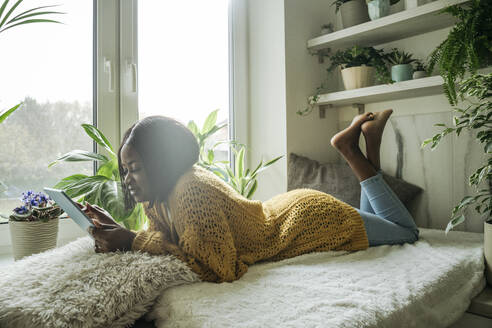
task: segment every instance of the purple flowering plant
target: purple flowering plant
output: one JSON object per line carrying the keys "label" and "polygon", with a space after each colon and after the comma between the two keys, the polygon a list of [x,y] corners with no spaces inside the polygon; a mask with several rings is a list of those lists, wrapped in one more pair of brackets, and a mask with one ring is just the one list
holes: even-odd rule
{"label": "purple flowering plant", "polygon": [[58,217],[64,212],[54,203],[49,196],[41,192],[37,193],[31,190],[28,191],[23,192],[21,197],[22,205],[14,209],[10,219],[16,221],[41,221],[45,222]]}

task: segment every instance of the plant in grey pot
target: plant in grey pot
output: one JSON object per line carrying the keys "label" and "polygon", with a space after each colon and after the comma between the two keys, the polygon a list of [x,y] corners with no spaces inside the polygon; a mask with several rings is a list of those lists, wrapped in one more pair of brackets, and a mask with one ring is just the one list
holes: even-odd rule
{"label": "plant in grey pot", "polygon": [[391,81],[385,60],[386,56],[382,50],[378,50],[372,47],[363,47],[355,46],[342,51],[341,50],[337,51],[334,55],[330,56],[331,64],[327,71],[331,72],[336,68],[341,68],[342,79],[346,90],[361,88],[373,85],[374,81],[374,76],[379,82],[386,83],[390,83]]}
{"label": "plant in grey pot", "polygon": [[331,4],[336,6],[335,12],[338,13],[340,11],[342,23],[343,28],[347,28],[356,25],[369,21],[368,11],[367,6],[365,0],[336,0]]}
{"label": "plant in grey pot", "polygon": [[425,63],[423,61],[419,60],[415,60],[414,65],[415,63],[415,66],[414,71],[412,76],[414,80],[415,79],[422,78],[427,76],[427,67]]}
{"label": "plant in grey pot", "polygon": [[399,2],[399,0],[366,0],[366,1],[368,8],[368,13],[371,20],[379,19],[380,18],[386,16],[390,14],[390,6],[395,4]]}
{"label": "plant in grey pot", "polygon": [[392,65],[391,70],[391,77],[393,81],[398,82],[412,79],[413,69],[411,63],[417,60],[412,58],[412,54],[407,52],[398,50],[397,48],[393,48],[391,52],[388,54],[387,59]]}
{"label": "plant in grey pot", "polygon": [[9,227],[12,243],[14,258],[18,260],[26,256],[42,252],[55,247],[57,242],[59,217],[63,212],[48,196],[42,193],[36,193],[32,191],[28,191],[23,194],[22,200],[23,204],[13,210],[13,214],[9,217]]}

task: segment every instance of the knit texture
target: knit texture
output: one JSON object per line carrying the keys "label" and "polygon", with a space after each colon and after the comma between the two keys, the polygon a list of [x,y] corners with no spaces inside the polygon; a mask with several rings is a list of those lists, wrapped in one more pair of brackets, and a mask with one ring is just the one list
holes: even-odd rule
{"label": "knit texture", "polygon": [[160,203],[153,206],[145,205],[145,211],[150,222],[148,230],[138,232],[132,246],[132,250],[141,250],[153,254],[172,254],[184,261],[204,280],[214,282],[233,281],[240,278],[247,270],[249,265],[259,261],[284,259],[315,251],[342,250],[354,251],[368,248],[368,242],[362,218],[353,207],[325,193],[309,189],[297,189],[276,196],[265,202],[246,199],[219,178],[207,170],[195,165],[180,178],[168,200],[168,204]]}

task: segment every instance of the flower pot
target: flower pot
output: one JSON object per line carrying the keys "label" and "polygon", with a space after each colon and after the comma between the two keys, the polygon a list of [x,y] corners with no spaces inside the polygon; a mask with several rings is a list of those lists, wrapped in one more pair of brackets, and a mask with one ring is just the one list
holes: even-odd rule
{"label": "flower pot", "polygon": [[492,286],[492,223],[490,223],[484,222],[484,246],[485,268],[485,274],[487,281],[490,286]]}
{"label": "flower pot", "polygon": [[348,90],[366,87],[373,85],[375,70],[373,67],[367,66],[362,66],[346,68],[341,70],[342,78],[344,85],[346,90]]}
{"label": "flower pot", "polygon": [[405,7],[404,0],[400,0],[400,1],[393,5],[390,5],[390,15],[405,10]]}
{"label": "flower pot", "polygon": [[344,3],[340,6],[340,10],[342,23],[343,28],[345,28],[360,24],[369,21],[368,11],[367,6],[365,0],[354,0]]}
{"label": "flower pot", "polygon": [[411,64],[403,64],[399,65],[395,65],[391,67],[391,73],[392,79],[396,82],[398,82],[412,79],[413,68]]}
{"label": "flower pot", "polygon": [[27,256],[42,252],[56,247],[58,232],[58,227],[59,219],[55,218],[46,222],[38,221],[18,221],[10,220],[9,225],[14,257],[15,261]]}
{"label": "flower pot", "polygon": [[389,15],[390,11],[390,1],[388,0],[373,0],[367,4],[368,8],[368,13],[371,20],[373,20]]}
{"label": "flower pot", "polygon": [[427,76],[427,72],[425,71],[417,71],[413,72],[413,79],[417,79],[422,78]]}

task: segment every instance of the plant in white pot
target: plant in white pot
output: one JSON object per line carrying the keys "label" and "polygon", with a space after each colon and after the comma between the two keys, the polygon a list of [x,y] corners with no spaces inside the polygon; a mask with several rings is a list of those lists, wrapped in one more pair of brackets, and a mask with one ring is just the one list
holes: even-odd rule
{"label": "plant in white pot", "polygon": [[346,90],[367,87],[373,85],[375,79],[383,83],[390,83],[391,81],[386,63],[386,56],[382,50],[378,50],[372,47],[363,47],[355,46],[342,51],[341,50],[337,51],[334,55],[330,56],[331,64],[327,71],[331,72],[336,68],[341,68],[342,79]]}
{"label": "plant in white pot", "polygon": [[367,6],[365,0],[336,0],[331,4],[336,6],[335,12],[338,13],[340,10],[342,24],[343,28],[347,28],[356,25],[369,21],[368,11]]}
{"label": "plant in white pot", "polygon": [[398,82],[412,79],[413,72],[413,68],[411,63],[417,60],[412,58],[413,54],[402,51],[394,47],[391,52],[388,54],[387,59],[392,65],[391,70],[391,77],[393,81]]}
{"label": "plant in white pot", "polygon": [[426,64],[422,61],[421,60],[417,60],[414,62],[415,66],[414,71],[412,76],[414,80],[415,79],[422,78],[427,76],[427,68]]}
{"label": "plant in white pot", "polygon": [[390,6],[395,4],[399,2],[401,0],[366,0],[366,1],[368,8],[368,13],[371,20],[373,20],[378,19],[382,17],[387,16],[390,14]]}
{"label": "plant in white pot", "polygon": [[48,196],[42,193],[36,193],[32,191],[28,191],[23,194],[22,200],[23,204],[13,210],[13,214],[9,217],[9,227],[12,243],[14,258],[18,260],[26,256],[42,252],[55,247],[57,242],[59,217],[63,212]]}

